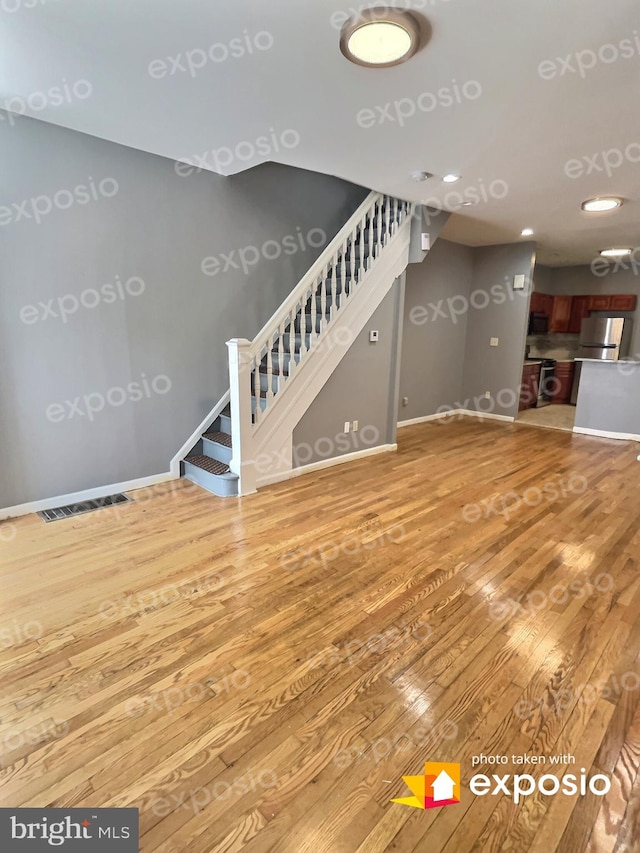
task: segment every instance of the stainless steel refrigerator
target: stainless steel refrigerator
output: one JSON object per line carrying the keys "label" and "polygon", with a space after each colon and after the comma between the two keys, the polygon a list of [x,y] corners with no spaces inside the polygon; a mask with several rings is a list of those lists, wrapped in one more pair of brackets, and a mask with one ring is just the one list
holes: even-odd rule
{"label": "stainless steel refrigerator", "polygon": [[[609,317],[590,317],[582,321],[577,358],[597,359],[610,361],[619,359],[624,352],[630,333],[631,321],[623,318]],[[576,360],[571,399],[571,404],[576,405],[582,362]]]}

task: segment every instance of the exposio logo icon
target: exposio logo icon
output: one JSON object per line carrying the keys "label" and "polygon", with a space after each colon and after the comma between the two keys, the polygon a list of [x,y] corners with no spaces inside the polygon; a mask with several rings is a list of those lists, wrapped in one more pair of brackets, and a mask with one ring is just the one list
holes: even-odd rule
{"label": "exposio logo icon", "polygon": [[393,799],[393,802],[420,809],[431,809],[460,803],[460,764],[456,763],[432,762],[425,762],[424,775],[408,776],[402,776],[403,780],[409,789],[413,792],[413,796]]}

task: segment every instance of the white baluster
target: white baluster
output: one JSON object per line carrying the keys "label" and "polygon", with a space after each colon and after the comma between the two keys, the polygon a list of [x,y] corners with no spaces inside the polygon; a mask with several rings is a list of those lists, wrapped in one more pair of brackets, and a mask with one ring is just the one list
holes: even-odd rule
{"label": "white baluster", "polygon": [[375,202],[371,209],[369,229],[369,268],[371,268],[373,261],[375,257],[374,250],[374,232],[376,220],[376,207]]}
{"label": "white baluster", "polygon": [[[337,297],[335,292],[337,289],[337,261],[339,252],[336,252],[331,262],[327,264],[325,275],[325,280],[326,300],[330,301],[329,312],[329,324],[333,321],[337,307]],[[329,268],[331,268],[331,274],[329,278]]]}
{"label": "white baluster", "polygon": [[319,335],[318,328],[319,324],[318,319],[317,301],[316,297],[317,293],[317,279],[313,284],[311,292],[311,309],[312,331],[310,341],[310,347],[315,345],[317,338]]}
{"label": "white baluster", "polygon": [[272,355],[273,343],[273,334],[270,334],[266,343],[267,350],[266,369],[266,382],[267,386],[265,398],[266,409],[268,409],[274,397],[273,384],[273,359]]}
{"label": "white baluster", "polygon": [[384,244],[387,244],[390,234],[391,205],[391,204],[389,195],[385,197],[384,216]]}
{"label": "white baluster", "polygon": [[[286,358],[286,354],[284,348],[284,333],[288,322],[290,337],[294,328],[295,314],[295,310],[289,312],[287,318],[283,324],[283,333],[278,343],[278,347],[281,370]],[[296,367],[296,362],[293,353],[289,352],[289,363],[287,368],[289,377],[292,375]]]}
{"label": "white baluster", "polygon": [[[367,214],[364,215],[360,228],[360,238],[359,242],[360,258],[359,271],[360,269],[359,278],[360,283],[366,270],[365,261],[365,234]],[[354,248],[354,254],[355,252],[355,246]]]}
{"label": "white baluster", "polygon": [[327,301],[326,288],[326,284],[328,271],[328,267],[324,266],[320,278],[320,287],[321,289],[320,302],[322,322],[322,329],[323,331],[326,324]]}

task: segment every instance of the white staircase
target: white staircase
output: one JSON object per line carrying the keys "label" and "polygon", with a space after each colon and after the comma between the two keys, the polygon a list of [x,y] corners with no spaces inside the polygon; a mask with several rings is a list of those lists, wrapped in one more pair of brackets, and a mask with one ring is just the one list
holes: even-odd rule
{"label": "white staircase", "polygon": [[204,434],[197,451],[183,460],[184,475],[219,495],[250,494],[263,484],[286,478],[292,470],[292,440],[293,430],[409,261],[413,204],[372,192],[332,241],[254,340],[236,339],[229,340],[230,404],[211,414],[212,425]]}

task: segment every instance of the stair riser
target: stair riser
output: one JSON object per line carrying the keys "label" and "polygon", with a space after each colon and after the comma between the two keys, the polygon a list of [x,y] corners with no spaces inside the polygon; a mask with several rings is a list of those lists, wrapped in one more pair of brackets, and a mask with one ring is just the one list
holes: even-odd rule
{"label": "stair riser", "polygon": [[232,433],[231,422],[231,418],[225,415],[221,414],[219,417],[219,431],[231,435]]}
{"label": "stair riser", "polygon": [[218,475],[212,474],[185,461],[183,464],[185,478],[200,486],[209,492],[220,497],[232,497],[238,495],[238,478],[227,475]]}
{"label": "stair riser", "polygon": [[210,457],[228,465],[232,457],[232,448],[229,448],[203,437],[202,441],[203,449],[203,455]]}

